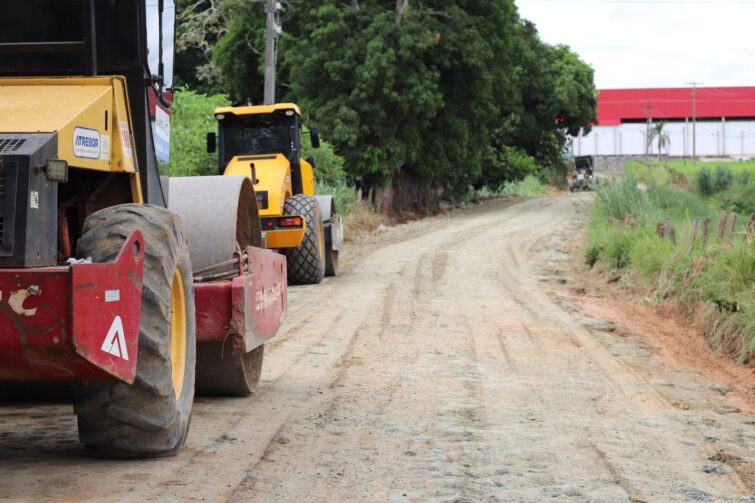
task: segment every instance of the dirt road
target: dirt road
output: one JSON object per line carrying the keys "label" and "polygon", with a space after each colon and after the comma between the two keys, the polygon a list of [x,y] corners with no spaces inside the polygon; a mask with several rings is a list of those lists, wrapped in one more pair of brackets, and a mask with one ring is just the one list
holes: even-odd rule
{"label": "dirt road", "polygon": [[515,202],[495,201],[461,212],[400,226],[349,247],[341,276],[314,287],[291,289],[288,317],[281,334],[267,348],[263,381],[251,399],[198,399],[186,448],[177,458],[134,462],[105,461],[82,458],[70,405],[0,405],[0,497],[15,501],[286,501],[309,502],[366,501],[600,501],[611,502],[752,501],[745,476],[755,459],[755,415],[736,402],[736,394],[695,371],[656,360],[653,349],[604,321],[583,316],[568,291],[572,268],[565,240],[581,228],[589,196],[571,195]]}

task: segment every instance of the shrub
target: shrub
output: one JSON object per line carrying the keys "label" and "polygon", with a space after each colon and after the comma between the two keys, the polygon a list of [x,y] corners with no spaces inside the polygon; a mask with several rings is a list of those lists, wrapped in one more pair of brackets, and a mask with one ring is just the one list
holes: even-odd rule
{"label": "shrub", "polygon": [[226,106],[230,104],[228,97],[221,95],[208,96],[188,90],[177,90],[174,96],[171,137],[170,170],[172,176],[182,176],[213,175],[217,174],[217,154],[206,152],[206,133],[217,131],[217,122],[214,116],[215,107]]}
{"label": "shrub", "polygon": [[752,184],[744,186],[736,186],[721,196],[721,202],[723,208],[733,212],[743,213],[748,215],[755,212],[755,184]]}
{"label": "shrub", "polygon": [[715,193],[713,177],[710,171],[707,167],[704,167],[697,172],[696,178],[698,190],[702,195],[706,196],[710,196]]}
{"label": "shrub", "polygon": [[533,175],[529,175],[523,179],[517,182],[508,182],[503,188],[501,192],[503,194],[517,194],[526,197],[532,197],[542,195],[547,192],[546,186],[541,182],[539,178]]}
{"label": "shrub", "polygon": [[715,171],[713,177],[713,188],[716,193],[724,191],[731,187],[733,183],[734,178],[732,173],[730,169],[724,166],[718,166]]}
{"label": "shrub", "polygon": [[557,166],[548,166],[543,168],[540,177],[543,182],[547,185],[562,188],[567,188],[568,185],[567,181],[565,169]]}
{"label": "shrub", "polygon": [[751,182],[752,178],[752,174],[750,171],[744,170],[743,170],[736,176],[736,180],[737,184],[746,186],[747,185]]}
{"label": "shrub", "polygon": [[597,262],[601,252],[601,248],[596,245],[592,245],[587,248],[585,254],[585,263],[592,268]]}

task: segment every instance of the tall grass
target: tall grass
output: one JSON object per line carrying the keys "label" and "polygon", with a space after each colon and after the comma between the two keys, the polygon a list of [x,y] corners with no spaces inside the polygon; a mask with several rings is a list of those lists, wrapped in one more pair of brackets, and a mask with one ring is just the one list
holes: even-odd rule
{"label": "tall grass", "polygon": [[[743,362],[749,362],[755,354],[755,244],[743,234],[749,212],[744,214],[734,235],[721,240],[716,239],[715,230],[719,212],[731,209],[720,196],[708,197],[680,188],[669,175],[664,185],[651,178],[649,187],[642,189],[634,175],[622,179],[597,186],[595,205],[588,228],[588,245],[585,255],[587,264],[602,263],[611,268],[624,270],[657,299],[676,298],[686,307],[691,316],[695,315],[714,347]],[[711,219],[711,232],[705,247],[698,238],[693,245],[691,238],[692,219]],[[669,220],[677,231],[676,244],[656,235],[655,224],[663,220]],[[755,190],[755,183],[748,181],[747,185],[738,187],[746,195]],[[632,215],[632,224],[624,224],[625,215]]]}

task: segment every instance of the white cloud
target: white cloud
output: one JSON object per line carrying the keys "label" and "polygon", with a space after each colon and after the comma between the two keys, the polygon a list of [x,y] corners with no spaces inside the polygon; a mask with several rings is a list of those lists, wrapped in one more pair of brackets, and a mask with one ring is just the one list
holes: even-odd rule
{"label": "white cloud", "polygon": [[597,88],[680,87],[689,81],[703,82],[705,86],[726,86],[755,85],[755,67],[752,63],[752,51],[755,40],[751,26],[755,17],[755,3],[708,2],[700,3],[687,2],[676,5],[644,1],[619,3],[603,0],[516,0],[520,15],[536,24],[543,40],[549,43],[562,43],[568,45],[595,69],[595,79]]}

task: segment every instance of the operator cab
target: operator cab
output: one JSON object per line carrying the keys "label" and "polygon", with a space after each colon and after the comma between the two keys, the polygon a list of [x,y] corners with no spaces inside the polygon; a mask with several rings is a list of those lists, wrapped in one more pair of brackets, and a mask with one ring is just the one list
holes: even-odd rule
{"label": "operator cab", "polygon": [[[290,163],[292,189],[294,194],[303,192],[301,168],[301,114],[297,105],[290,103],[283,103],[273,105],[234,107],[222,107],[215,110],[215,116],[218,121],[219,134],[218,153],[218,171],[220,175],[224,174],[228,165],[236,157],[246,160],[245,156],[261,160],[281,153]],[[215,133],[208,133],[208,152],[214,152],[217,140]],[[312,144],[315,148],[320,147],[316,129],[312,128],[310,132]],[[307,160],[313,168],[314,160]]]}

